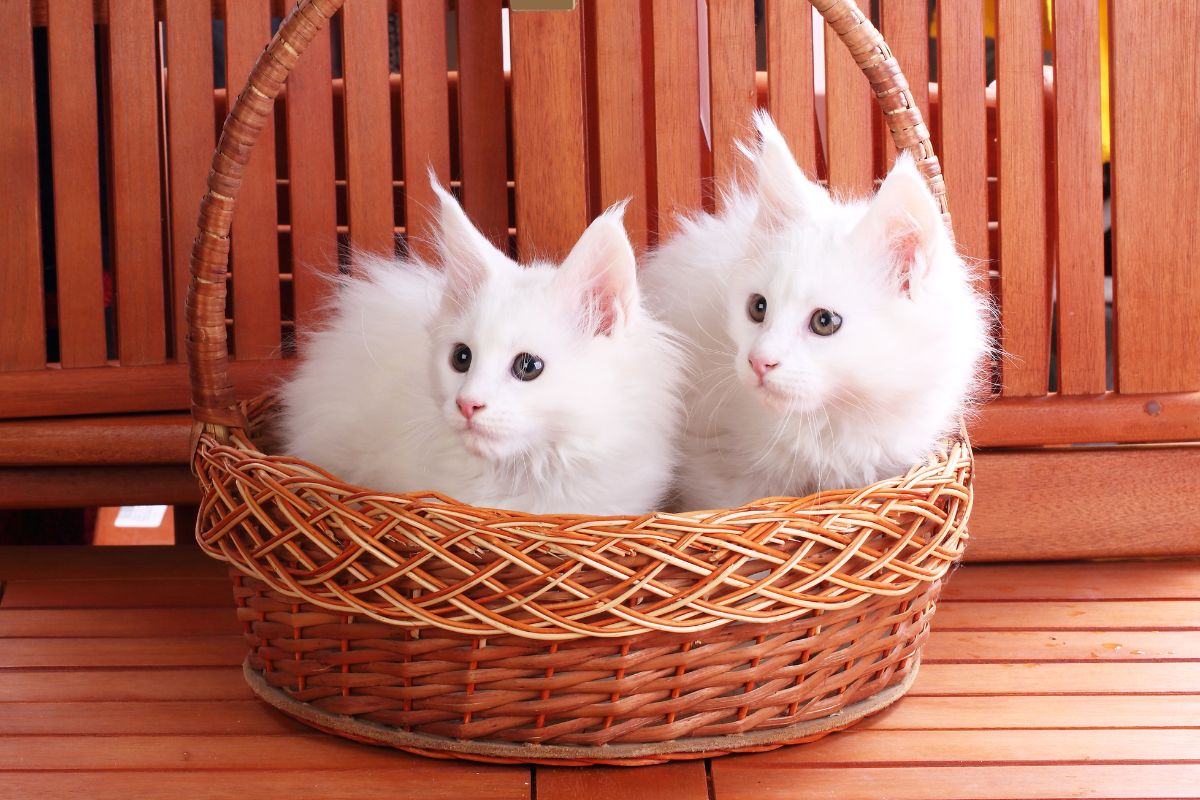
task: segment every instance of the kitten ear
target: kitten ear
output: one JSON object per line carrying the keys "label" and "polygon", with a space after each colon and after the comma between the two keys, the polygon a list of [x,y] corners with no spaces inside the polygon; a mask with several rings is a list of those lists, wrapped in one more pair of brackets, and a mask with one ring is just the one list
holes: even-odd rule
{"label": "kitten ear", "polygon": [[759,207],[755,225],[766,230],[776,230],[790,223],[798,222],[808,218],[830,204],[831,200],[826,190],[819,184],[809,180],[798,165],[782,135],[767,112],[759,110],[753,115],[760,140],[757,148],[742,148],[754,161]]}
{"label": "kitten ear", "polygon": [[490,273],[490,262],[497,255],[503,256],[471,222],[455,198],[441,186],[432,170],[429,175],[431,186],[438,199],[439,206],[437,219],[438,231],[436,242],[440,259],[447,275],[447,291],[452,296],[463,300],[483,283]]}
{"label": "kitten ear", "polygon": [[910,154],[906,152],[900,154],[865,214],[850,235],[852,241],[877,242],[884,248],[887,267],[901,290],[910,296],[913,290],[929,272],[939,248],[947,244],[948,236],[941,215],[924,179]]}
{"label": "kitten ear", "polygon": [[625,325],[638,299],[635,256],[622,222],[627,200],[613,206],[590,224],[556,273],[556,284],[569,293],[581,311],[584,329],[594,335],[610,335]]}

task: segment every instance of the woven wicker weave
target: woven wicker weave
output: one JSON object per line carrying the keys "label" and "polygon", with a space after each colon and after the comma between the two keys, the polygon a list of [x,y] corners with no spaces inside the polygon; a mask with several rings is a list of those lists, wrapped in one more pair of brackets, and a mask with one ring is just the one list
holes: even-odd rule
{"label": "woven wicker weave", "polygon": [[[820,737],[880,708],[902,694],[914,675],[942,579],[962,553],[971,503],[972,456],[964,437],[902,476],[867,487],[806,498],[770,498],[738,509],[635,517],[538,516],[471,507],[432,493],[393,495],[347,484],[310,463],[263,453],[261,434],[275,407],[270,397],[238,405],[229,381],[224,316],[230,225],[242,171],[289,71],[341,0],[301,0],[256,65],[224,127],[201,211],[188,306],[196,471],[204,491],[197,536],[206,553],[230,563],[248,645],[247,675],[259,696],[319,728],[424,754],[502,761],[641,764],[771,747]],[[852,1],[815,1],[870,80],[898,145],[913,152],[945,214],[944,189],[924,124],[890,51]]]}

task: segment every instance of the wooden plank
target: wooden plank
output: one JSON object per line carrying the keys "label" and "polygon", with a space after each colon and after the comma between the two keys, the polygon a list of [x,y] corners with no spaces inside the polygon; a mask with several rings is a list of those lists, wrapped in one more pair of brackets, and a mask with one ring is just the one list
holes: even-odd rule
{"label": "wooden plank", "polygon": [[514,159],[518,248],[523,260],[535,255],[561,259],[571,248],[589,221],[584,111],[582,13],[578,8],[572,11],[511,13],[513,153]]}
{"label": "wooden plank", "polygon": [[104,310],[103,261],[100,207],[98,114],[92,10],[73,0],[49,0],[48,51],[50,86],[51,140],[53,168],[56,266],[60,360],[64,367],[99,366],[107,357]]}
{"label": "wooden plank", "polygon": [[0,637],[21,637],[47,639],[77,637],[113,638],[152,637],[164,633],[174,636],[207,636],[224,634],[237,635],[243,631],[231,603],[222,608],[145,608],[132,612],[127,609],[72,608],[68,609],[0,609]]}
{"label": "wooden plank", "polygon": [[1042,26],[1043,0],[1003,0],[998,15],[997,50],[999,187],[1000,289],[1005,357],[1000,363],[1005,396],[1038,396],[1046,394],[1049,378],[1051,283],[1046,254],[1046,159],[1043,127]]}
{"label": "wooden plank", "polygon": [[1117,389],[1122,392],[1194,391],[1200,388],[1200,276],[1192,255],[1200,250],[1200,229],[1193,223],[1200,215],[1200,174],[1190,166],[1200,145],[1200,110],[1194,100],[1200,92],[1200,67],[1196,61],[1195,44],[1200,37],[1200,15],[1175,3],[1142,4],[1126,0],[1113,0],[1108,18],[1111,42],[1113,267]]}
{"label": "wooden plank", "polygon": [[126,417],[84,417],[78,418],[0,422],[0,466],[56,466],[74,464],[187,464],[191,456],[189,444],[192,425],[190,415],[174,414],[170,415],[142,415]]}
{"label": "wooden plank", "polygon": [[597,90],[596,126],[599,193],[600,206],[607,207],[628,197],[624,221],[634,247],[640,250],[647,246],[649,239],[649,217],[648,200],[652,191],[647,163],[646,118],[647,91],[652,85],[647,82],[644,23],[641,0],[613,0],[603,3],[590,3],[587,7],[593,15],[592,26],[594,33],[594,74]]}
{"label": "wooden plank", "polygon": [[403,86],[402,95],[406,241],[411,251],[424,258],[431,258],[436,252],[432,239],[436,231],[437,199],[426,175],[431,168],[444,185],[449,184],[450,170],[445,0],[407,0],[399,5]]}
{"label": "wooden plank", "polygon": [[1200,728],[1200,695],[1118,696],[1092,696],[1082,699],[1078,697],[1034,695],[1010,695],[974,697],[907,697],[880,713],[865,720],[855,730],[959,730],[1111,728]]}
{"label": "wooden plank", "polygon": [[160,169],[158,100],[155,23],[153,6],[133,0],[109,0],[109,77],[110,107],[108,117],[111,146],[111,212],[116,291],[118,351],[122,364],[137,365],[163,363],[166,353],[166,329]]}
{"label": "wooden plank", "polygon": [[970,696],[1021,695],[1064,695],[1093,697],[1100,694],[1152,696],[1200,693],[1200,672],[1194,662],[1168,662],[1048,663],[1021,662],[1015,663],[923,664],[909,696]]}
{"label": "wooden plank", "polygon": [[946,662],[1064,662],[1187,660],[1200,660],[1200,637],[1190,631],[965,631],[935,631],[931,635],[922,656],[925,663]]}
{"label": "wooden plank", "polygon": [[537,772],[537,800],[577,800],[581,798],[653,798],[657,800],[686,800],[708,797],[707,778],[703,761],[688,761],[630,769],[618,767],[600,767],[584,769],[538,767]]}
{"label": "wooden plank", "polygon": [[1098,395],[1054,395],[1025,398],[1000,398],[987,404],[969,425],[972,441],[977,446],[1037,446],[1061,444],[1183,442],[1200,440],[1200,392],[1143,395],[1109,392]]}
{"label": "wooden plank", "polygon": [[76,668],[80,667],[229,666],[237,664],[245,657],[246,647],[240,636],[209,636],[176,637],[160,636],[137,638],[78,638],[66,639],[8,638],[0,655],[0,668]]}
{"label": "wooden plank", "polygon": [[[176,770],[124,772],[118,776],[106,771],[22,772],[5,775],[6,786],[14,797],[86,797],[90,800],[128,800],[129,796],[144,800],[176,800],[181,797],[218,797],[231,800],[241,797],[310,797],[318,790],[321,800],[361,800],[365,797],[380,797],[406,793],[428,800],[461,800],[465,797],[485,797],[489,800],[529,800],[529,770],[440,761],[416,762],[399,754],[390,754],[395,762],[389,766],[375,762],[369,770],[337,770],[335,762],[323,767],[316,760],[291,770],[199,770],[189,773]],[[247,744],[250,753],[259,749],[252,743]],[[181,760],[184,754],[178,751],[176,758]]]}
{"label": "wooden plank", "polygon": [[0,105],[5,111],[0,117],[0,171],[5,177],[7,191],[0,207],[0,251],[6,254],[5,268],[0,271],[0,371],[41,369],[46,361],[40,232],[38,149],[30,10],[28,2],[6,3],[6,23],[0,31]]}
{"label": "wooden plank", "polygon": [[[277,220],[275,177],[275,137],[273,121],[267,121],[245,171],[235,210],[231,238],[231,261],[233,304],[233,352],[239,360],[260,360],[277,356],[281,342],[279,266],[278,243],[275,227]],[[241,90],[263,48],[271,37],[269,0],[225,0],[226,86]]]}
{"label": "wooden plank", "polygon": [[955,572],[943,589],[942,599],[949,601],[1068,601],[1087,600],[1200,599],[1200,561],[1193,559],[1175,559],[1160,561],[1094,562],[1082,563],[1052,563],[1009,565],[971,564]]}
{"label": "wooden plank", "polygon": [[224,735],[257,736],[302,733],[311,730],[256,699],[231,701],[99,702],[52,703],[30,702],[7,703],[1,708],[4,718],[3,731],[5,736],[54,735],[92,736],[129,735],[193,735],[216,736]]}
{"label": "wooden plank", "polygon": [[95,548],[83,546],[38,547],[34,546],[8,546],[3,549],[4,558],[0,563],[0,580],[15,581],[54,580],[124,580],[136,583],[142,581],[158,582],[165,579],[186,578],[218,579],[227,576],[227,566],[195,550],[182,550],[171,547],[140,546]]}
{"label": "wooden plank", "polygon": [[767,0],[765,10],[767,49],[768,93],[767,107],[802,169],[814,180],[817,176],[817,153],[820,148],[817,135],[813,71],[812,9],[808,0]]}
{"label": "wooden plank", "polygon": [[200,199],[206,190],[206,180],[215,143],[212,100],[213,85],[212,0],[165,0],[162,7],[165,18],[166,97],[166,137],[168,152],[171,276],[173,351],[177,361],[186,361],[186,297],[190,279],[190,252],[196,233]]}
{"label": "wooden plank", "polygon": [[509,219],[506,111],[505,107],[506,85],[503,60],[502,0],[477,0],[459,5],[457,10],[458,80],[458,129],[463,208],[476,226],[492,241],[503,249],[507,246]]}
{"label": "wooden plank", "polygon": [[886,797],[890,800],[939,800],[944,797],[959,800],[984,800],[1001,796],[1023,800],[1069,797],[1085,798],[1175,798],[1200,796],[1200,765],[1182,764],[1159,766],[1150,765],[974,766],[891,768],[843,768],[763,769],[762,765],[740,758],[713,762],[714,787],[719,800],[794,800],[798,786],[802,786],[806,800],[845,800]]}
{"label": "wooden plank", "polygon": [[[928,126],[931,122],[929,96],[929,5],[927,0],[883,0],[880,4],[880,29],[904,74],[915,102]],[[890,133],[885,124],[881,129],[888,166],[892,163],[897,152]]]}
{"label": "wooden plank", "polygon": [[1142,601],[1066,602],[997,602],[940,603],[934,626],[937,631],[1042,630],[1200,630],[1200,600],[1177,601],[1161,600]]}
{"label": "wooden plank", "polygon": [[328,27],[317,33],[288,79],[286,103],[289,181],[288,188],[292,260],[291,266],[295,319],[305,325],[315,324],[329,289],[328,280],[338,269],[331,35]]}
{"label": "wooden plank", "polygon": [[156,669],[57,670],[53,672],[10,670],[0,671],[0,702],[7,703],[6,708],[17,702],[74,703],[170,701],[217,701],[224,702],[255,699],[244,678],[240,666],[227,665],[220,668]]}
{"label": "wooden plank", "polygon": [[347,201],[351,245],[361,250],[391,255],[395,251],[394,225],[393,171],[391,145],[392,134],[389,85],[387,15],[387,0],[359,0],[344,6],[342,13],[342,45],[345,92],[345,132],[347,175]]}
{"label": "wooden plank", "polygon": [[[989,259],[987,187],[987,131],[985,89],[985,47],[982,3],[937,3],[938,38],[939,124],[940,131],[939,152],[957,244],[964,255],[977,260]],[[977,270],[977,287],[986,291],[986,267]]]}
{"label": "wooden plank", "polygon": [[[743,179],[749,174],[747,162],[738,149],[738,143],[752,138],[752,115],[756,102],[756,50],[753,0],[711,0],[708,4],[708,44],[711,104],[711,141],[713,177],[719,189],[730,181]],[[716,199],[719,204],[721,196],[719,192]]]}
{"label": "wooden plank", "polygon": [[188,466],[180,465],[146,466],[109,466],[75,467],[28,467],[0,468],[0,508],[73,508],[121,505],[194,504],[199,502],[199,487]]}
{"label": "wooden plank", "polygon": [[225,577],[215,578],[187,578],[136,580],[127,579],[7,581],[0,599],[0,609],[91,608],[115,609],[232,607],[231,582]]}
{"label": "wooden plank", "polygon": [[[836,191],[855,196],[862,196],[870,193],[874,187],[875,170],[874,159],[875,101],[871,94],[869,84],[846,47],[830,26],[825,24],[825,37],[827,133],[827,156],[830,188]],[[858,0],[858,4],[869,15],[869,0]]]}
{"label": "wooden plank", "polygon": [[653,42],[655,153],[657,191],[655,210],[657,239],[663,240],[676,230],[678,217],[700,210],[701,205],[702,165],[702,136],[698,111],[700,102],[698,79],[698,19],[695,4],[689,2],[652,4],[652,38]]}
{"label": "wooden plank", "polygon": [[1100,75],[1100,32],[1098,4],[1089,0],[1059,0],[1054,7],[1055,128],[1055,207],[1058,368],[1058,390],[1064,394],[1104,394],[1106,386],[1105,302],[1104,297],[1104,210],[1101,140]]}
{"label": "wooden plank", "polygon": [[1200,494],[1200,448],[1180,447],[1051,450],[978,453],[975,501],[971,519],[971,540],[965,557],[973,561],[1200,555],[1200,508],[1190,500]]}

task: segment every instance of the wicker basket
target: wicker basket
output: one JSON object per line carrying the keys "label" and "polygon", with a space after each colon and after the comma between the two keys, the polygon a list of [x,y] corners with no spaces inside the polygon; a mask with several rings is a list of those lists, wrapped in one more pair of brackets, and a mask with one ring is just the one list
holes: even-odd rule
{"label": "wicker basket", "polygon": [[[346,484],[311,463],[263,453],[260,435],[275,406],[269,397],[238,405],[229,382],[224,314],[230,227],[240,176],[288,72],[342,0],[301,0],[263,54],[225,124],[201,211],[188,308],[195,442],[194,467],[204,492],[196,536],[206,553],[229,563],[248,646],[245,676],[261,698],[315,727],[356,739],[434,756],[502,762],[647,764],[804,742],[845,727],[899,698],[914,679],[942,578],[962,554],[971,502],[972,455],[964,435],[906,474],[865,488],[805,498],[771,498],[737,509],[633,518],[531,515],[471,507],[435,494],[393,495]],[[898,145],[913,152],[944,212],[944,190],[924,125],[893,57],[852,0],[816,0],[815,5],[852,51],[874,88]]]}

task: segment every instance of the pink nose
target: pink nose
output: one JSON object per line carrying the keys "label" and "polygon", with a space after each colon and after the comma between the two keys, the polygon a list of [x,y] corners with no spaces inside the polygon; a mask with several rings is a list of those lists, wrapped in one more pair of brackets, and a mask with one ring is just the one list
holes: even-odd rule
{"label": "pink nose", "polygon": [[485,408],[485,404],[479,402],[474,400],[459,397],[456,401],[459,410],[463,417],[468,420],[472,419],[475,413]]}
{"label": "pink nose", "polygon": [[749,358],[749,362],[754,372],[761,381],[767,372],[779,366],[777,361],[770,361],[763,356],[752,354]]}

